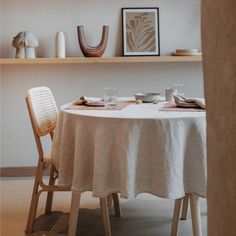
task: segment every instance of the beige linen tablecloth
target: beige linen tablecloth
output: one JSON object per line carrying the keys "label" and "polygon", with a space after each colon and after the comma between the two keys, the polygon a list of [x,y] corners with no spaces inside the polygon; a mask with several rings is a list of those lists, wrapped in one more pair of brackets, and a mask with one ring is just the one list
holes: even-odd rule
{"label": "beige linen tablecloth", "polygon": [[94,197],[104,197],[113,192],[120,192],[122,198],[131,198],[142,192],[148,192],[160,197],[176,199],[184,196],[186,192],[192,192],[204,197],[206,196],[206,140],[205,113],[201,112],[170,112],[158,111],[164,104],[144,104],[138,105],[134,104],[129,106],[122,110],[117,111],[111,110],[67,110],[68,104],[61,108],[58,123],[56,129],[53,143],[52,154],[53,160],[59,171],[59,184],[72,184],[72,190],[81,192],[88,191],[92,191]]}

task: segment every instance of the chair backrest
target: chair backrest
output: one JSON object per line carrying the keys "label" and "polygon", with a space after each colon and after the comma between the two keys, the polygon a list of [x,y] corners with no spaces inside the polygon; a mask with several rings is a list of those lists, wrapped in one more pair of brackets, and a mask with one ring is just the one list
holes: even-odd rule
{"label": "chair backrest", "polygon": [[48,134],[52,134],[55,128],[58,114],[57,107],[52,93],[50,89],[46,87],[37,87],[31,89],[27,91],[26,101],[31,121],[34,131],[40,137]]}

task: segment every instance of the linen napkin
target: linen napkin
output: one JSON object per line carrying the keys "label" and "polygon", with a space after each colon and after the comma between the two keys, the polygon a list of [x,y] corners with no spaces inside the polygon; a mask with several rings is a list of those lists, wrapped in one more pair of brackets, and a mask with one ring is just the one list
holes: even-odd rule
{"label": "linen napkin", "polygon": [[199,108],[199,107],[203,109],[205,109],[206,108],[205,103],[205,99],[203,98],[187,98],[181,95],[177,95],[179,94],[175,95],[174,94],[174,99],[176,104],[178,107],[195,108]]}
{"label": "linen napkin", "polygon": [[104,106],[104,100],[103,98],[95,97],[89,97],[81,96],[80,98],[73,103],[73,105],[81,105],[96,104],[103,104]]}

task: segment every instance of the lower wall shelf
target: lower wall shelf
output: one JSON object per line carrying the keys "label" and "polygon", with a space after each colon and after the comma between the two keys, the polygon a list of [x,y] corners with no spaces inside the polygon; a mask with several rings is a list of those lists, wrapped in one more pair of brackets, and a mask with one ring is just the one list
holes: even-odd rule
{"label": "lower wall shelf", "polygon": [[99,63],[97,64],[114,63],[156,63],[161,62],[159,63],[166,62],[201,62],[203,57],[199,56],[156,56],[154,57],[100,57],[102,58],[91,57],[93,58],[79,57],[57,58],[46,58],[26,59],[4,58],[0,58],[0,65],[15,65],[20,64],[24,65],[29,64],[94,64]]}

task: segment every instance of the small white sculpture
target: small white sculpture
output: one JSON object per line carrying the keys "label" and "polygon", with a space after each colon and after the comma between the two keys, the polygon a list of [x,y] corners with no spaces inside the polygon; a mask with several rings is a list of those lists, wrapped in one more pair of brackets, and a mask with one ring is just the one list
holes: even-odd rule
{"label": "small white sculpture", "polygon": [[30,32],[26,31],[25,31],[18,33],[13,39],[12,46],[16,48],[16,53],[15,57],[18,58],[26,58],[31,59],[36,58],[35,49],[37,46],[38,48],[38,41],[36,37]]}

